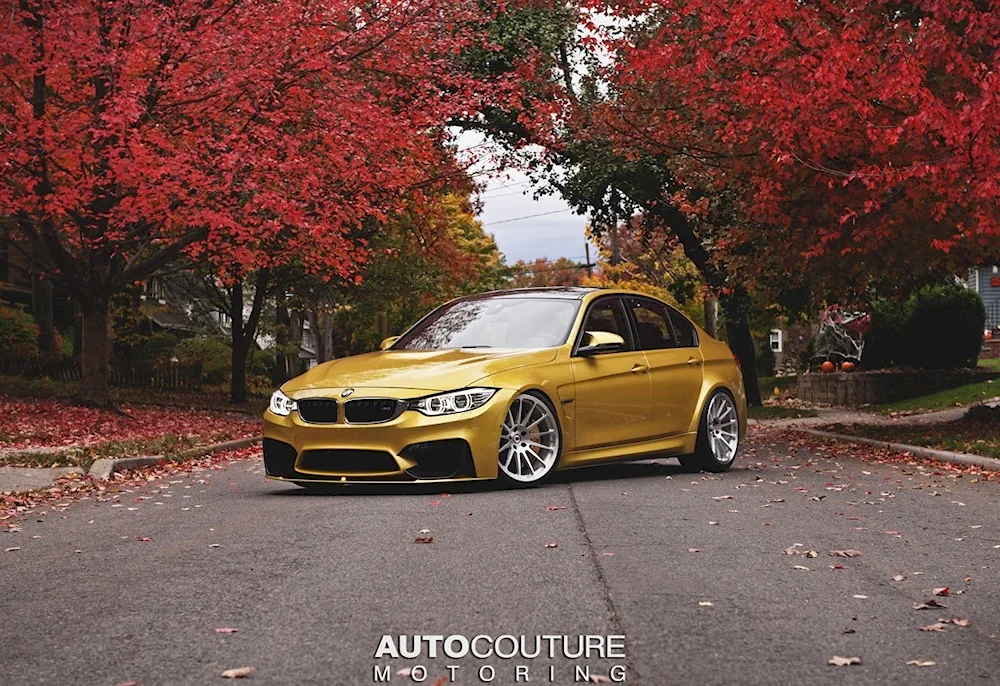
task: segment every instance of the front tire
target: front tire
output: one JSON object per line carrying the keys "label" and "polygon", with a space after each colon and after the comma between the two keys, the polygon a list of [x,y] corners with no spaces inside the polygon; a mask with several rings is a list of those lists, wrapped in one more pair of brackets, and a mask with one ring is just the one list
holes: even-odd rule
{"label": "front tire", "polygon": [[739,420],[734,399],[728,391],[719,389],[711,395],[705,405],[699,425],[695,453],[678,457],[682,467],[690,471],[705,471],[719,473],[726,471],[732,466],[736,459],[739,447]]}
{"label": "front tire", "polygon": [[561,430],[553,404],[542,394],[532,390],[516,396],[510,405],[501,429],[501,436],[498,451],[498,473],[500,478],[509,484],[520,486],[535,485],[544,481],[553,472],[561,453]]}

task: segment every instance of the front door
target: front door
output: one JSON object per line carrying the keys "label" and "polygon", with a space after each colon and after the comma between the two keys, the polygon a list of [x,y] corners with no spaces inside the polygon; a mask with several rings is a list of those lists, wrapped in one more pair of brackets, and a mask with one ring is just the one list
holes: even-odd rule
{"label": "front door", "polygon": [[628,297],[626,302],[635,322],[639,349],[644,351],[649,364],[654,428],[651,437],[671,436],[687,432],[692,424],[703,382],[703,361],[693,326],[682,317],[660,302],[648,298]]}
{"label": "front door", "polygon": [[583,323],[582,331],[604,331],[617,334],[625,340],[625,348],[620,351],[572,358],[572,367],[575,379],[575,428],[577,449],[583,450],[640,441],[647,437],[650,430],[652,397],[646,357],[641,350],[637,350],[621,298],[613,296],[597,300],[591,305]]}

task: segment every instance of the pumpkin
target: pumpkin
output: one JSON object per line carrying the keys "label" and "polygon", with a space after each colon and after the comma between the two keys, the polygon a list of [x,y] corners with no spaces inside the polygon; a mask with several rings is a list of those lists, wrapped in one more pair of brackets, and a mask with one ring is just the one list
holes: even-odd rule
{"label": "pumpkin", "polygon": [[824,373],[829,373],[834,371],[835,367],[834,363],[828,360],[823,362],[821,366],[821,371]]}
{"label": "pumpkin", "polygon": [[850,361],[844,361],[840,366],[841,371],[846,372],[850,372],[854,370],[856,366],[854,362]]}
{"label": "pumpkin", "polygon": [[988,329],[984,330],[984,341],[988,341],[992,340],[993,336],[993,334],[992,330]]}

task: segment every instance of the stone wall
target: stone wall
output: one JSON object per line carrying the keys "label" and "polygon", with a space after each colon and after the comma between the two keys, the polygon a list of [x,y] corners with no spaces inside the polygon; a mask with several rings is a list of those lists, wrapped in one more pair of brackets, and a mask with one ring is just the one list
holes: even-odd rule
{"label": "stone wall", "polygon": [[[972,383],[1000,377],[997,372],[977,370],[915,370],[901,371],[811,373],[800,375],[797,382],[797,398],[811,402],[841,406],[851,406],[886,403],[920,396]],[[1000,380],[998,378],[996,395],[1000,395]]]}
{"label": "stone wall", "polygon": [[980,358],[996,359],[1000,357],[1000,339],[994,339],[989,341],[985,341],[983,349],[980,354]]}

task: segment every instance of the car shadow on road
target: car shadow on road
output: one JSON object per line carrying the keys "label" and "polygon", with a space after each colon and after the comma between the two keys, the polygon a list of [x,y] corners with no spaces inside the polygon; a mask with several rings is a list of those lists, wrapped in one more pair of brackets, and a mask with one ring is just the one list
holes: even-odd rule
{"label": "car shadow on road", "polygon": [[[270,492],[271,496],[286,497],[348,496],[375,495],[414,495],[479,493],[527,488],[545,488],[589,482],[684,476],[694,477],[698,476],[683,469],[673,460],[666,457],[652,460],[610,463],[558,471],[542,485],[535,487],[521,487],[509,485],[498,480],[458,482],[379,484],[354,483],[348,484],[312,484],[308,489],[286,484],[290,487]],[[743,471],[737,466],[733,472]]]}

